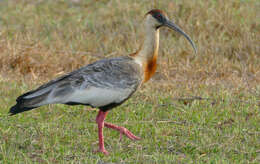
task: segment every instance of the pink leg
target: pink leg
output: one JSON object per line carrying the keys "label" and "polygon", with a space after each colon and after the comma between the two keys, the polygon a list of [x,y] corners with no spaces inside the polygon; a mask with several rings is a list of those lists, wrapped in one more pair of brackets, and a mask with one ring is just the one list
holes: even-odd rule
{"label": "pink leg", "polygon": [[104,125],[104,121],[107,114],[107,112],[99,111],[99,112],[96,118],[96,121],[98,125],[98,129],[99,141],[99,150],[97,151],[104,153],[106,155],[110,154],[105,150],[104,145],[103,129]]}
{"label": "pink leg", "polygon": [[127,129],[126,128],[111,124],[112,123],[106,123],[104,122],[105,118],[108,113],[109,112],[104,112],[100,110],[96,118],[96,121],[98,125],[99,144],[99,150],[97,151],[104,153],[106,155],[108,155],[109,154],[104,147],[104,143],[103,128],[104,126],[108,128],[110,128],[116,130],[120,132],[120,140],[122,135],[123,134],[129,138],[133,140],[140,140],[140,138],[136,136]]}
{"label": "pink leg", "polygon": [[127,129],[123,127],[118,126],[110,123],[106,123],[106,122],[104,123],[105,127],[110,128],[116,130],[120,132],[120,139],[122,138],[122,134],[123,134],[127,137],[132,140],[138,140],[142,139],[136,136]]}

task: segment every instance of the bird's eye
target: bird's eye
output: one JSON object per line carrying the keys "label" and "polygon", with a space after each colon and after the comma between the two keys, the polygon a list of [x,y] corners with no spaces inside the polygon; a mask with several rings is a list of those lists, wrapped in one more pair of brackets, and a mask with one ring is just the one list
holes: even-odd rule
{"label": "bird's eye", "polygon": [[159,14],[155,14],[157,15],[155,16],[157,19],[161,19],[163,17]]}
{"label": "bird's eye", "polygon": [[161,15],[157,15],[157,19],[161,22],[163,21],[163,16]]}

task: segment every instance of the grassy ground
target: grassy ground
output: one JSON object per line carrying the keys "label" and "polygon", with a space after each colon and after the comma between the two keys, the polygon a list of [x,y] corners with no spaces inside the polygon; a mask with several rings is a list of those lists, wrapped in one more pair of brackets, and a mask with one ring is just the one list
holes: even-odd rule
{"label": "grassy ground", "polygon": [[[259,111],[260,103],[260,36],[259,11],[260,3],[256,0],[232,0],[219,2],[214,0],[180,1],[165,0],[161,1],[131,1],[105,0],[93,1],[73,0],[54,1],[13,0],[9,1],[0,1],[0,131],[0,163],[124,163],[260,163],[260,115]],[[184,38],[177,34],[166,29],[161,30],[159,66],[155,76],[147,83],[127,102],[109,113],[107,121],[126,127],[143,139],[137,142],[133,142],[125,138],[120,142],[118,132],[105,129],[105,144],[111,156],[92,153],[98,148],[97,129],[95,122],[97,111],[83,106],[72,107],[61,105],[50,105],[12,117],[7,116],[8,110],[15,102],[17,96],[53,78],[99,59],[106,57],[126,55],[135,51],[141,43],[143,39],[141,25],[143,15],[152,8],[159,8],[167,12],[170,17],[191,36],[198,48],[198,55],[194,57],[192,48]]]}

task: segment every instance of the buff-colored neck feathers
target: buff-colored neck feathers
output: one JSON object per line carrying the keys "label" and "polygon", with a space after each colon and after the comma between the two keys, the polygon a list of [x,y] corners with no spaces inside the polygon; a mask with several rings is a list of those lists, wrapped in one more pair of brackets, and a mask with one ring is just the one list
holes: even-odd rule
{"label": "buff-colored neck feathers", "polygon": [[139,51],[131,55],[137,63],[141,65],[143,69],[144,73],[144,78],[143,82],[145,82],[149,80],[154,74],[156,70],[156,64],[159,46],[159,29],[156,29],[155,26],[157,22],[156,21],[151,15],[147,15],[145,19],[144,29],[145,37],[143,44],[139,50]]}

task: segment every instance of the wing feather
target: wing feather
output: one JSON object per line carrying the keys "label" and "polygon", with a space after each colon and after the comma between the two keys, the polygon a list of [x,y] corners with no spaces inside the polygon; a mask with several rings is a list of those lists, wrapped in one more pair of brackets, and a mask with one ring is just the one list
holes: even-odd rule
{"label": "wing feather", "polygon": [[[120,102],[126,99],[140,86],[142,79],[142,74],[138,68],[138,64],[134,63],[132,59],[128,57],[123,57],[119,58],[114,58],[101,60],[81,68],[75,71],[58,78],[47,83],[41,86],[35,90],[29,92],[19,97],[18,97],[17,101],[22,100],[20,99],[31,101],[30,105],[36,107],[43,105],[49,104],[60,103],[64,104],[69,103],[89,104],[96,107],[102,106],[111,103],[115,103]],[[37,99],[42,101],[35,101],[36,97]]]}

